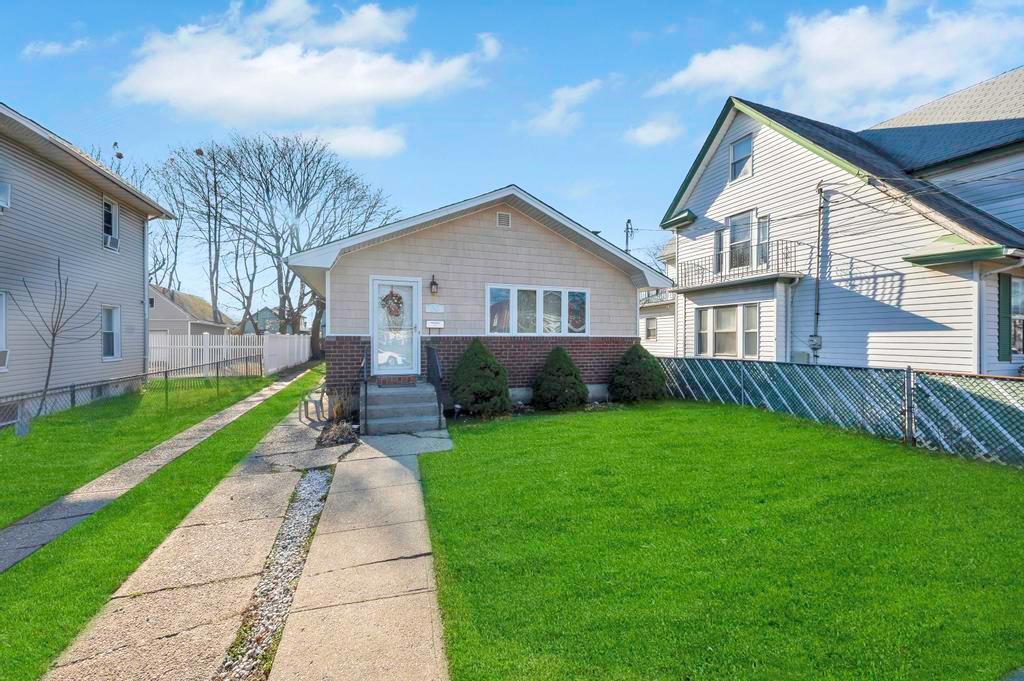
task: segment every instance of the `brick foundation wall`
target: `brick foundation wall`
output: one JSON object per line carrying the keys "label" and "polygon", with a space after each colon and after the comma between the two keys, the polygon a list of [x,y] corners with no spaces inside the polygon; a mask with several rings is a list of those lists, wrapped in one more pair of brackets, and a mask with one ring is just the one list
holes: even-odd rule
{"label": "brick foundation wall", "polygon": [[[614,366],[629,347],[639,342],[638,337],[563,337],[525,336],[480,336],[482,341],[508,370],[510,388],[530,388],[551,349],[557,346],[564,346],[580,370],[585,384],[608,384]],[[324,348],[327,364],[327,383],[329,390],[336,392],[349,391],[354,383],[361,380],[360,366],[370,343],[369,337],[344,337],[332,336],[325,339]],[[474,336],[423,336],[422,341],[424,348],[421,356],[422,374],[426,374],[426,345],[432,346],[438,353],[446,383],[450,378],[459,359]]]}

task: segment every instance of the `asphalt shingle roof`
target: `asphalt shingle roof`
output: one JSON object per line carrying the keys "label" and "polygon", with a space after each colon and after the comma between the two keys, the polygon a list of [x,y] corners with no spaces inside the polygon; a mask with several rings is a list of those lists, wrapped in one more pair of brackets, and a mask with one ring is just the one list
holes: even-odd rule
{"label": "asphalt shingle roof", "polygon": [[197,321],[223,325],[233,325],[236,323],[226,315],[219,311],[215,317],[211,303],[198,296],[158,286],[153,287],[178,306]]}
{"label": "asphalt shingle roof", "polygon": [[858,133],[864,139],[885,153],[905,170],[915,170],[1008,144],[1024,140],[1024,67],[1018,67],[993,78],[923,105]]}

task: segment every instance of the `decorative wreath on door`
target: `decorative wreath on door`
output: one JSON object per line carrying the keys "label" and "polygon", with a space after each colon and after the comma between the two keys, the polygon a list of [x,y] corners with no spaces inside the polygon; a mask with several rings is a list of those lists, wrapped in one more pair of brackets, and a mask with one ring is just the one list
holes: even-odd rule
{"label": "decorative wreath on door", "polygon": [[389,327],[396,329],[401,327],[404,308],[404,300],[401,295],[392,288],[389,292],[382,297],[379,302],[381,307],[387,312],[387,322]]}

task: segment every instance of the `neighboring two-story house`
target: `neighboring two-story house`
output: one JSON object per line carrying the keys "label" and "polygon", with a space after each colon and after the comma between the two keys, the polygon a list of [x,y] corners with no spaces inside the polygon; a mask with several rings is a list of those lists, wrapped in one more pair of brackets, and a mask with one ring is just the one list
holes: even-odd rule
{"label": "neighboring two-story house", "polygon": [[64,318],[74,318],[57,344],[51,387],[86,383],[145,372],[147,339],[147,221],[169,215],[160,205],[60,137],[8,107],[0,103],[0,331],[0,397],[43,389],[50,352],[37,333],[53,315],[58,258],[67,290]]}
{"label": "neighboring two-story house", "polygon": [[666,213],[661,226],[673,232],[676,286],[674,355],[789,361],[855,366],[900,367],[1013,375],[1024,361],[1024,131],[1024,67],[953,94],[858,133],[733,97],[729,99]]}
{"label": "neighboring two-story house", "polygon": [[[655,356],[672,357],[676,351],[675,304],[676,296],[669,287],[643,291],[640,296],[639,305],[639,315],[641,344]],[[657,257],[664,267],[664,271],[675,274],[675,243],[670,239],[661,250]]]}

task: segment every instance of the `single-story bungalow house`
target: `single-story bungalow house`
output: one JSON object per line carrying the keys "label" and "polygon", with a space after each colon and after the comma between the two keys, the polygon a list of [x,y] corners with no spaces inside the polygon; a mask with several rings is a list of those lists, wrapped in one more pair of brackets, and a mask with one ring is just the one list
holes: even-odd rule
{"label": "single-story bungalow house", "polygon": [[[273,334],[280,333],[280,319],[276,310],[268,306],[264,306],[253,315],[255,321],[255,325],[248,319],[238,325],[239,332],[244,334],[255,333],[264,333]],[[286,333],[291,334],[299,334],[308,333],[307,323],[305,318],[300,318],[300,328],[296,330],[290,321],[287,324]]]}
{"label": "single-story bungalow house", "polygon": [[729,98],[667,210],[661,226],[673,233],[676,327],[674,356],[922,369],[989,374],[1017,374],[1024,365],[1024,68],[1019,68],[857,132],[742,99]]}
{"label": "single-story bungalow house", "polygon": [[151,284],[149,301],[150,333],[158,335],[225,335],[237,324],[221,311],[215,311],[209,302],[198,296]]}
{"label": "single-story bungalow house", "polygon": [[[65,320],[77,311],[55,353],[51,388],[92,383],[142,373],[146,369],[147,329],[147,221],[170,216],[169,211],[67,141],[27,117],[0,102],[0,292],[0,398],[43,389],[50,353],[37,334],[54,309],[58,258],[67,288]],[[14,402],[7,401],[0,414],[0,424],[10,422]]]}
{"label": "single-story bungalow house", "polygon": [[413,381],[427,372],[426,348],[434,349],[446,381],[466,347],[475,338],[481,339],[507,368],[513,400],[529,400],[532,382],[552,347],[563,346],[569,352],[594,395],[604,394],[612,368],[629,346],[639,342],[638,298],[641,291],[671,286],[670,279],[515,185],[509,186],[358,234],[290,257],[288,266],[326,300],[326,333],[327,383],[332,392],[347,392],[361,380],[364,357],[369,360],[368,373],[379,381]]}

